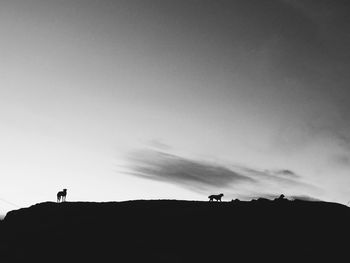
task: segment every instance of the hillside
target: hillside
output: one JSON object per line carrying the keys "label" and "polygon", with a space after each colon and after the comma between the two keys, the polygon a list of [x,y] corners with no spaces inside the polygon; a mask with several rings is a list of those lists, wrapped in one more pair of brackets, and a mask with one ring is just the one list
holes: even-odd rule
{"label": "hillside", "polygon": [[59,204],[51,202],[37,204],[30,207],[9,212],[0,224],[1,240],[1,262],[85,262],[214,262],[220,260],[233,262],[239,259],[242,262],[265,261],[284,262],[288,260],[309,261],[324,260],[328,258],[333,261],[346,255],[348,238],[350,233],[350,208],[336,203],[280,200],[271,201],[263,199],[247,202],[209,202],[166,200],[146,200],[98,203],[88,202],[68,202]]}

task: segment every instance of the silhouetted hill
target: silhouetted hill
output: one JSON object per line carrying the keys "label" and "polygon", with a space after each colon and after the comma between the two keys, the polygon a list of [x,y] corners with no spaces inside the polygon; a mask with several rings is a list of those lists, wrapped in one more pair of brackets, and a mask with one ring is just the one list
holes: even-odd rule
{"label": "silhouetted hill", "polygon": [[68,202],[59,204],[51,202],[37,204],[30,207],[9,212],[0,224],[1,239],[0,262],[209,262],[217,262],[221,260],[227,262],[286,262],[290,261],[304,262],[321,260],[334,262],[346,255],[350,230],[350,208],[336,203],[280,200],[271,201],[263,199],[247,202],[212,202],[160,200],[95,203],[91,202]]}

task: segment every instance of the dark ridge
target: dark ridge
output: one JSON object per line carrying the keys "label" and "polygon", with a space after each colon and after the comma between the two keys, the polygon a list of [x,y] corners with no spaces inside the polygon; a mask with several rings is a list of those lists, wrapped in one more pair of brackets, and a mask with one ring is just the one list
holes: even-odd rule
{"label": "dark ridge", "polygon": [[350,209],[343,205],[328,202],[279,199],[271,201],[264,198],[247,202],[237,200],[230,202],[214,202],[163,200],[141,200],[121,202],[70,202],[60,203],[46,202],[9,212],[0,224],[0,262],[7,262],[214,262],[222,261],[229,262],[239,261],[244,262],[283,262],[291,260],[298,262],[324,260],[336,261],[347,254],[347,239],[350,233]]}

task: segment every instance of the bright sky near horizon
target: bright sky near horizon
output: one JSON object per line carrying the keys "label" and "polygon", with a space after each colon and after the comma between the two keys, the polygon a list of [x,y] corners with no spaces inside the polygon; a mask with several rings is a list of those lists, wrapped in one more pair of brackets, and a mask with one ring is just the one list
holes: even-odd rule
{"label": "bright sky near horizon", "polygon": [[347,204],[350,199],[350,110],[350,37],[349,2],[341,0],[300,1],[296,0],[247,1],[171,0],[2,0],[0,7],[0,215],[10,210],[44,201],[54,201],[59,190],[68,188],[68,201],[104,201],[157,198],[207,200],[208,194],[224,192],[226,200],[278,195],[310,197]]}

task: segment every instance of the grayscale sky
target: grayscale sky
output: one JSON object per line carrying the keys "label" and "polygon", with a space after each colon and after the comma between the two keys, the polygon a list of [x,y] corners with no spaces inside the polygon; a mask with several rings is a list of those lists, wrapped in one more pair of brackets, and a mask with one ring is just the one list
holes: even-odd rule
{"label": "grayscale sky", "polygon": [[209,194],[223,192],[226,200],[278,195],[297,196],[346,203],[350,200],[350,88],[350,1],[334,0],[301,1],[295,0],[119,0],[1,0],[0,6],[0,214],[13,209],[45,201],[55,201],[57,191],[68,187],[67,200],[101,201],[158,198],[206,200]]}

